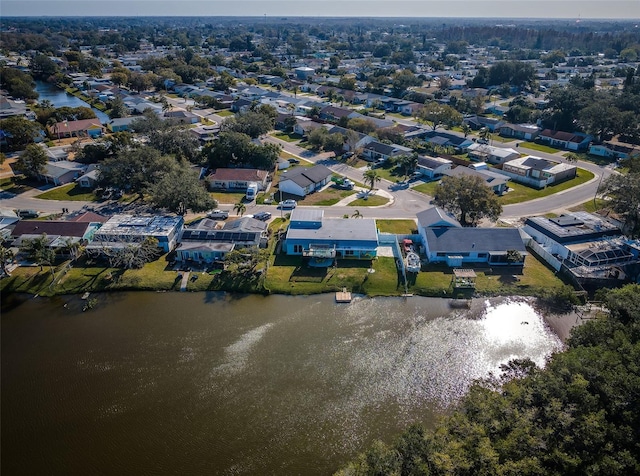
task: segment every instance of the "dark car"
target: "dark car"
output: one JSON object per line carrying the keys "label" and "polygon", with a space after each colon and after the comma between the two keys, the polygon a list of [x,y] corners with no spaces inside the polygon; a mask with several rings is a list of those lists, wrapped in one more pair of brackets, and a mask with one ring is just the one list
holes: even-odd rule
{"label": "dark car", "polygon": [[290,158],[289,160],[288,158],[288,162],[291,164],[299,164],[300,162],[300,160],[294,158]]}
{"label": "dark car", "polygon": [[35,218],[39,217],[39,213],[37,211],[30,209],[19,209],[21,210],[17,210],[17,213],[18,217],[25,219]]}
{"label": "dark car", "polygon": [[261,212],[259,212],[253,215],[253,219],[254,218],[258,220],[265,221],[269,220],[272,216],[271,212],[263,211]]}

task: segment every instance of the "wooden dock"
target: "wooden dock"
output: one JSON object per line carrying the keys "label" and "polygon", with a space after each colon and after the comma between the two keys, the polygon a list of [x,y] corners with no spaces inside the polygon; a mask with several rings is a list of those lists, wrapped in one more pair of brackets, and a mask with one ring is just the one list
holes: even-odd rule
{"label": "wooden dock", "polygon": [[336,292],[335,299],[337,303],[349,303],[353,300],[352,299],[351,293],[346,290],[346,288],[342,288],[344,289],[340,292]]}

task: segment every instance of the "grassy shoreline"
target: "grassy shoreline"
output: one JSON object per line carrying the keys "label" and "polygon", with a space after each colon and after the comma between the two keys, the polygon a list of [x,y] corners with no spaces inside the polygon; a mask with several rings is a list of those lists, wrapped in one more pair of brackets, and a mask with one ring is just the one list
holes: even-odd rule
{"label": "grassy shoreline", "polygon": [[[381,257],[374,260],[338,260],[338,266],[324,269],[305,267],[301,257],[271,254],[264,266],[260,265],[252,272],[241,271],[232,267],[224,271],[210,273],[199,271],[192,271],[186,287],[187,292],[221,291],[260,294],[306,295],[336,292],[346,287],[351,292],[368,296],[400,296],[406,292],[420,296],[441,297],[453,297],[451,286],[452,270],[444,266],[429,266],[417,275],[410,275],[406,289],[397,270],[394,258]],[[4,295],[12,293],[24,293],[43,296],[78,294],[89,292],[146,291],[180,291],[183,272],[169,268],[166,255],[138,270],[124,270],[105,267],[81,260],[78,264],[67,270],[68,261],[52,269],[48,267],[18,267],[10,276],[0,280],[0,292]],[[475,269],[478,276],[475,295],[487,296],[510,295],[538,295],[551,288],[561,287],[565,284],[550,270],[534,256],[530,255],[522,274],[515,276],[512,271],[479,267]]]}

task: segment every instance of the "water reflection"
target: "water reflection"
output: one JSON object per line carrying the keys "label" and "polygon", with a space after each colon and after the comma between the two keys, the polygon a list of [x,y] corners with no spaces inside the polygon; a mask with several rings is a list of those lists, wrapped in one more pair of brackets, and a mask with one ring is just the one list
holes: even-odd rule
{"label": "water reflection", "polygon": [[[529,357],[541,365],[551,353],[561,348],[561,343],[524,299],[475,300],[471,310],[451,312],[446,300],[421,298],[358,299],[346,306],[333,304],[333,296],[284,297],[238,296],[187,294],[132,293],[100,296],[98,309],[82,314],[77,297],[29,300],[2,314],[2,350],[3,468],[10,473],[37,474],[138,473],[223,474],[329,474],[375,439],[389,439],[415,420],[430,424],[449,404],[463,395],[473,380],[482,377],[514,357]],[[32,448],[38,448],[38,457],[31,457]]]}

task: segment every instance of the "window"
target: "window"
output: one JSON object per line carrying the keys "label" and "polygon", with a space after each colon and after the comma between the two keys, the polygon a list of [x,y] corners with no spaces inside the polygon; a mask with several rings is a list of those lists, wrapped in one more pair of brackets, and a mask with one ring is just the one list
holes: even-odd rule
{"label": "window", "polygon": [[345,250],[345,256],[352,256],[354,255],[354,251],[352,250]]}
{"label": "window", "polygon": [[487,257],[487,253],[478,253],[478,258],[485,258]]}
{"label": "window", "polygon": [[294,245],[293,250],[294,253],[302,253],[303,249],[302,245]]}

